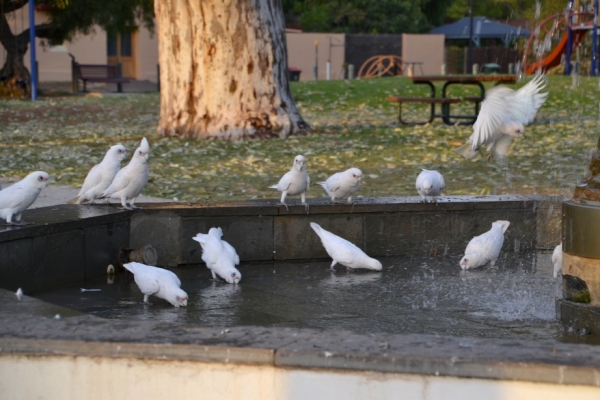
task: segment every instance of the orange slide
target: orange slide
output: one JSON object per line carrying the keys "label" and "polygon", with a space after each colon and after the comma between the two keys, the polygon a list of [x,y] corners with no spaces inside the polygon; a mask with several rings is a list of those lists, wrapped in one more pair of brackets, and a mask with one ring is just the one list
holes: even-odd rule
{"label": "orange slide", "polygon": [[[546,70],[559,64],[561,60],[562,54],[566,52],[566,47],[568,35],[569,34],[565,33],[558,44],[550,54],[544,59],[536,62],[530,65],[526,70],[526,74],[533,74],[539,68]],[[583,38],[588,31],[583,29],[573,30],[573,37],[574,47],[578,46],[581,42]]]}

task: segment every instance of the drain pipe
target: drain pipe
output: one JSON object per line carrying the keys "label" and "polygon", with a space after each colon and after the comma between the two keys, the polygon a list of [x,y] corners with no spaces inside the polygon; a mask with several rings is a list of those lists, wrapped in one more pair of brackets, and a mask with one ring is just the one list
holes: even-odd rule
{"label": "drain pipe", "polygon": [[127,248],[124,244],[119,250],[117,256],[118,264],[121,269],[124,269],[123,264],[130,262],[139,262],[147,265],[154,266],[158,263],[158,255],[156,249],[150,245],[146,245],[138,249]]}

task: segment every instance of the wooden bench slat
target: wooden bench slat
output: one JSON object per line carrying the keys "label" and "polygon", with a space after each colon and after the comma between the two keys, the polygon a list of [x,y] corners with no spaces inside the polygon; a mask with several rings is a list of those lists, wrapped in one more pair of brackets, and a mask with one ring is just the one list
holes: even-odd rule
{"label": "wooden bench slat", "polygon": [[76,64],[76,69],[78,76],[78,78],[82,80],[84,84],[84,91],[86,91],[86,82],[98,82],[117,83],[119,93],[121,90],[120,84],[125,83],[130,83],[129,79],[119,76],[118,65],[83,64]]}
{"label": "wooden bench slat", "polygon": [[404,97],[399,97],[391,96],[386,99],[391,102],[396,102],[401,103],[405,102],[422,103],[433,104],[431,103],[440,104],[449,104],[462,102],[460,98],[422,98],[414,97],[416,98]]}

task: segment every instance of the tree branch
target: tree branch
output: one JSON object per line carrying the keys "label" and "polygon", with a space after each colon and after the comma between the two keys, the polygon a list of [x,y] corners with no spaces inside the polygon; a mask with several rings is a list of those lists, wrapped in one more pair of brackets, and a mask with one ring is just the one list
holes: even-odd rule
{"label": "tree branch", "polygon": [[0,15],[3,13],[9,13],[19,9],[23,7],[28,4],[29,0],[0,0]]}

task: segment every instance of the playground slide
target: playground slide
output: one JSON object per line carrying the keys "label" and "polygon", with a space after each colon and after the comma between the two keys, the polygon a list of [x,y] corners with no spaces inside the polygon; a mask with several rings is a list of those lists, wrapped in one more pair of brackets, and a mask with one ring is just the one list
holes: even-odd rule
{"label": "playground slide", "polygon": [[[562,55],[566,50],[568,34],[565,33],[558,44],[550,54],[544,59],[536,62],[530,65],[526,70],[526,74],[533,74],[539,68],[546,70],[550,68],[560,64]],[[575,46],[579,44],[588,30],[573,30],[573,39]]]}

